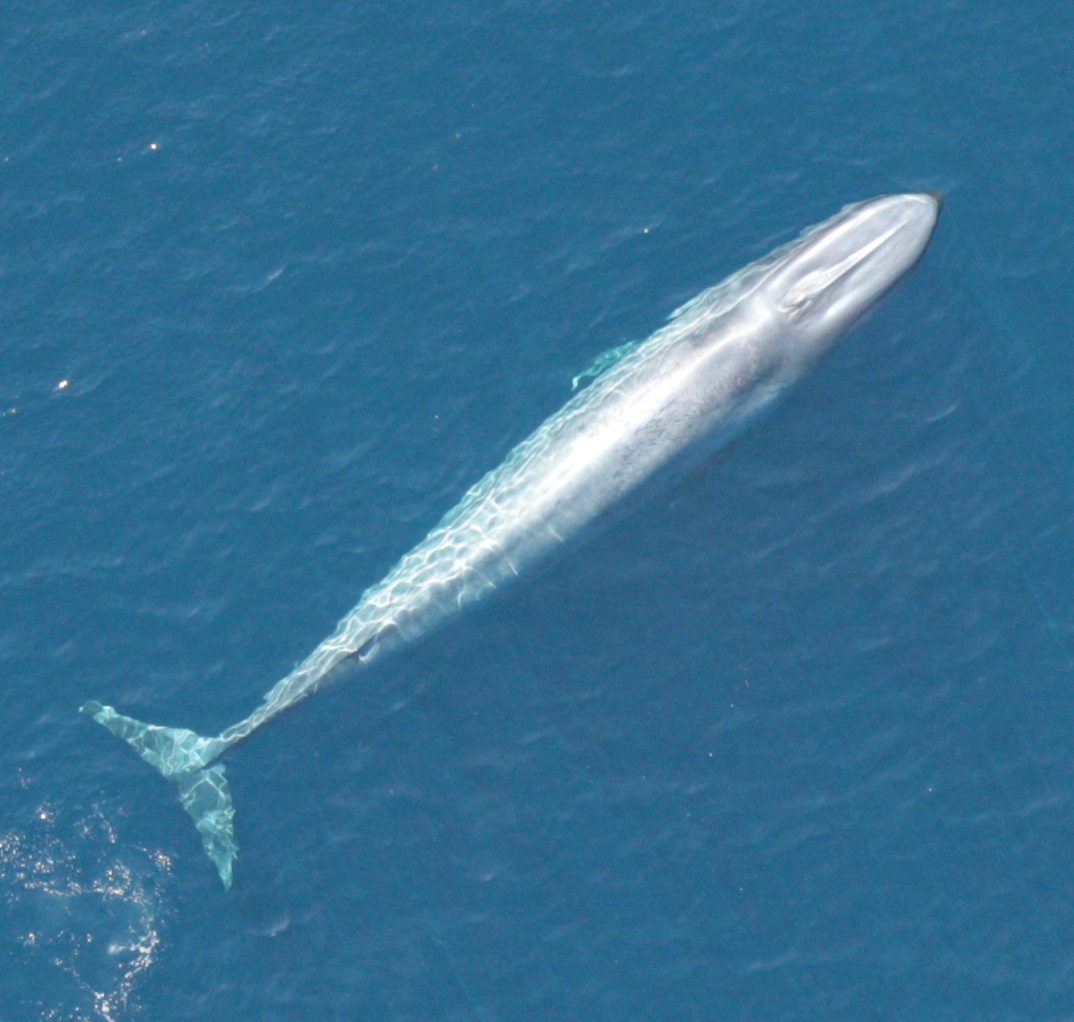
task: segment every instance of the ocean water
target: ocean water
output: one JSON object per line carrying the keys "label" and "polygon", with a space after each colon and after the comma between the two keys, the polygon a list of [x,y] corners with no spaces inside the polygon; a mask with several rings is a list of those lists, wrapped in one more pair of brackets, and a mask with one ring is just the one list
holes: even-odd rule
{"label": "ocean water", "polygon": [[[1055,2],[722,2],[284,3],[12,0],[0,23],[0,1020],[605,1022],[1074,1019],[1074,402],[1069,296],[1074,292],[1074,11]],[[943,189],[948,201],[932,246],[917,270],[775,414],[719,458],[557,567],[353,684],[321,693],[228,755],[241,851],[234,888],[225,894],[171,786],[76,710],[93,697],[148,720],[213,733],[246,714],[476,479],[568,398],[571,378],[604,349],[649,334],[682,301],[851,201],[921,187]]]}

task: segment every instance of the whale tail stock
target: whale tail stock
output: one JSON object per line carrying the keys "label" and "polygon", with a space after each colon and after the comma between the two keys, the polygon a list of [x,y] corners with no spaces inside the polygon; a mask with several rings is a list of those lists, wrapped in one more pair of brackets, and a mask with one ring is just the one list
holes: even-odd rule
{"label": "whale tail stock", "polygon": [[150,725],[118,713],[111,707],[92,701],[81,707],[81,711],[131,745],[138,754],[165,777],[177,783],[182,804],[194,821],[205,850],[216,866],[226,890],[231,887],[233,862],[239,852],[233,825],[234,810],[223,763],[214,762],[230,744],[218,738],[207,738],[185,729]]}

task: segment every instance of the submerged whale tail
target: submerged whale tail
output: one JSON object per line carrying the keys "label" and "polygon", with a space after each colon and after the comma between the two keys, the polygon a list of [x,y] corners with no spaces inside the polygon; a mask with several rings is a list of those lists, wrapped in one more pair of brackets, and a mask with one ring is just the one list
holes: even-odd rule
{"label": "submerged whale tail", "polygon": [[230,888],[232,880],[232,864],[238,853],[233,824],[234,810],[223,764],[213,762],[229,745],[218,738],[206,738],[188,730],[150,725],[120,714],[111,707],[92,701],[82,706],[81,711],[131,745],[140,756],[164,776],[178,784],[181,803],[194,820],[205,850],[216,866],[225,889]]}

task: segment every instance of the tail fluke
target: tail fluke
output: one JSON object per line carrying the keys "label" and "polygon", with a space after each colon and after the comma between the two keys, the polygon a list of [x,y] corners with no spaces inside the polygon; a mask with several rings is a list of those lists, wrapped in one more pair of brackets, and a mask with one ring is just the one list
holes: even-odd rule
{"label": "tail fluke", "polygon": [[234,811],[223,764],[213,762],[229,745],[217,738],[206,738],[188,730],[150,725],[120,714],[111,707],[90,701],[80,709],[114,734],[128,742],[142,758],[164,776],[178,783],[181,802],[193,819],[202,839],[205,850],[216,866],[225,888],[230,888],[232,880],[232,865],[238,851],[233,824]]}
{"label": "tail fluke", "polygon": [[229,889],[232,882],[232,865],[239,852],[233,825],[234,810],[223,763],[181,774],[177,778],[182,805],[192,817],[201,836],[204,849],[216,866],[225,889]]}

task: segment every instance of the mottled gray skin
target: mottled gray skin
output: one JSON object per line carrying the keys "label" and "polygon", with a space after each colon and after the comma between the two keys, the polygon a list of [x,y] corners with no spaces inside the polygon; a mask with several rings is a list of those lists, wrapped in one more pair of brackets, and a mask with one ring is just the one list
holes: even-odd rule
{"label": "mottled gray skin", "polygon": [[[85,711],[135,746],[141,755],[185,789],[193,785],[188,775],[211,764],[222,752],[326,683],[344,662],[363,669],[392,650],[423,637],[447,619],[485,599],[583,533],[633,494],[654,489],[666,476],[683,471],[727,443],[815,365],[856,321],[915,264],[929,241],[941,206],[937,195],[924,193],[882,197],[852,206],[681,307],[664,328],[620,359],[509,453],[505,461],[471,488],[434,530],[371,589],[322,644],[268,692],[254,712],[213,739],[143,724],[92,702]],[[221,793],[211,812],[226,818],[228,852],[211,850],[209,810],[188,808],[202,832],[227,885],[235,850],[226,782],[218,766]]]}
{"label": "mottled gray skin", "polygon": [[312,692],[341,661],[354,657],[366,665],[393,648],[420,638],[447,619],[507,585],[618,504],[626,496],[668,467],[684,469],[727,443],[801,377],[837,342],[847,328],[915,263],[929,239],[940,207],[935,197],[927,194],[884,197],[848,208],[793,243],[702,294],[674,314],[670,323],[566,404],[470,490],[431,533],[368,591],[328,638],[266,695],[263,705],[220,737],[230,744]]}

